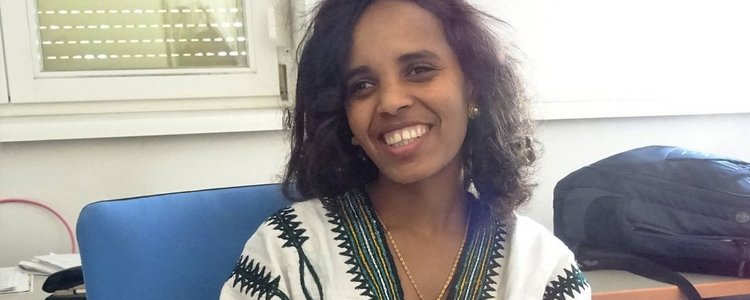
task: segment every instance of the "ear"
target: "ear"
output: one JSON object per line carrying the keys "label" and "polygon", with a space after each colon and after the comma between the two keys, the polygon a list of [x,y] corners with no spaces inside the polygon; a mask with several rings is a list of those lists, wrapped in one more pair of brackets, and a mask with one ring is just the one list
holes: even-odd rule
{"label": "ear", "polygon": [[473,84],[470,80],[466,79],[464,81],[464,91],[467,102],[467,104],[475,103],[476,105],[476,98]]}

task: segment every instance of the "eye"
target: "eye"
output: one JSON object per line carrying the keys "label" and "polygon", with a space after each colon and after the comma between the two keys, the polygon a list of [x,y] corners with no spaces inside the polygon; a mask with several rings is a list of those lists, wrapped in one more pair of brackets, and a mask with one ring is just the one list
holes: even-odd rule
{"label": "eye", "polygon": [[434,66],[426,64],[417,64],[407,69],[405,77],[413,81],[420,82],[428,81],[434,77],[437,73],[438,68]]}
{"label": "eye", "polygon": [[435,70],[436,69],[428,66],[415,66],[417,67],[413,67],[409,72],[408,75],[418,75]]}
{"label": "eye", "polygon": [[373,84],[369,82],[363,81],[359,81],[361,82],[356,82],[352,87],[353,90],[356,91],[363,90],[373,86]]}
{"label": "eye", "polygon": [[361,95],[367,92],[367,90],[368,90],[374,86],[374,85],[371,81],[365,80],[360,80],[352,83],[348,85],[347,90],[347,94],[348,98],[356,98]]}

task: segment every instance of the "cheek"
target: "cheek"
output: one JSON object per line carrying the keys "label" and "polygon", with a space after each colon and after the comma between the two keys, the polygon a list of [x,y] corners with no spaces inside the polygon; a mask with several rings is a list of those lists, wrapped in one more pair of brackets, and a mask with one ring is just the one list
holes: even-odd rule
{"label": "cheek", "polygon": [[466,93],[458,87],[454,89],[446,90],[443,95],[450,95],[442,101],[444,109],[444,115],[449,116],[453,122],[465,123],[468,122],[468,108],[469,102]]}
{"label": "cheek", "polygon": [[462,107],[457,107],[456,110],[457,113],[453,116],[453,122],[451,126],[451,129],[456,138],[464,139],[466,135],[468,127],[468,118],[467,114],[463,112]]}
{"label": "cheek", "polygon": [[458,93],[455,98],[450,101],[450,105],[444,105],[445,109],[450,110],[445,112],[445,116],[449,116],[450,128],[453,134],[461,138],[465,137],[468,126],[469,119],[468,116],[468,102],[462,93]]}
{"label": "cheek", "polygon": [[361,105],[351,104],[346,107],[346,114],[348,123],[351,130],[354,135],[361,137],[366,134],[369,122],[368,115]]}

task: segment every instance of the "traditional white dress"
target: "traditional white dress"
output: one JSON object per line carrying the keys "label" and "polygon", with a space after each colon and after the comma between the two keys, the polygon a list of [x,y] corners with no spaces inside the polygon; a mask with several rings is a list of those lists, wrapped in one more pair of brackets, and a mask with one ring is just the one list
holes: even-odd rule
{"label": "traditional white dress", "polygon": [[[337,197],[310,200],[296,203],[273,214],[247,242],[236,266],[221,292],[220,300],[261,299],[402,299],[403,291],[396,270],[394,259],[387,245],[384,229],[374,212],[372,204],[366,194],[360,191],[353,191]],[[516,216],[513,226],[507,226],[496,220],[487,208],[478,201],[471,213],[466,241],[460,260],[448,291],[447,299],[507,299],[511,300],[540,299],[591,299],[590,287],[575,262],[571,251],[544,227],[523,216]]]}

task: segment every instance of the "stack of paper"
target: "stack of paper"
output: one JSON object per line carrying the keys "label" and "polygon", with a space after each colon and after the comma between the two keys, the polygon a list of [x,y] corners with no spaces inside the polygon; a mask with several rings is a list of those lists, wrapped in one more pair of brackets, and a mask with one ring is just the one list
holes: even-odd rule
{"label": "stack of paper", "polygon": [[48,255],[36,256],[29,260],[24,260],[19,262],[19,266],[24,269],[33,273],[45,275],[49,275],[62,270],[77,266],[81,266],[80,254],[56,254],[52,253]]}
{"label": "stack of paper", "polygon": [[33,280],[31,274],[24,272],[17,267],[7,267],[3,268],[0,268],[0,294],[10,293],[27,292],[31,290]]}

